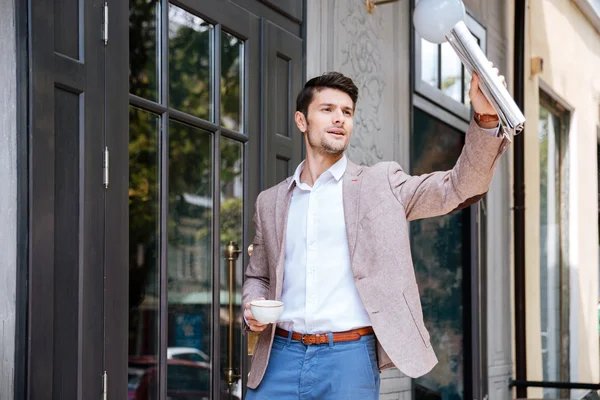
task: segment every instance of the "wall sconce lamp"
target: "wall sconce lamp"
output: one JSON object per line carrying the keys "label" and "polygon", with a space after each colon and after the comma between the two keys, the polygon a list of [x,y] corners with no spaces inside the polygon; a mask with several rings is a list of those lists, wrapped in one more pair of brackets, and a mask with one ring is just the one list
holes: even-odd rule
{"label": "wall sconce lamp", "polygon": [[368,12],[368,13],[372,14],[374,12],[375,8],[377,5],[381,5],[389,3],[393,3],[398,1],[400,0],[384,0],[380,1],[366,0],[366,8]]}

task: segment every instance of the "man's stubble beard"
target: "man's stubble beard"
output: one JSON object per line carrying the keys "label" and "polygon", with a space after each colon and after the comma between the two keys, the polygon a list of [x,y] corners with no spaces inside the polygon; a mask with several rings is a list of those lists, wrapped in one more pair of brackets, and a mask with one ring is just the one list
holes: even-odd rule
{"label": "man's stubble beard", "polygon": [[319,154],[327,155],[332,156],[338,156],[344,153],[348,146],[348,143],[345,144],[342,149],[335,148],[327,142],[326,137],[322,137],[321,141],[318,145],[312,136],[310,128],[308,126],[306,133],[309,145],[313,151]]}

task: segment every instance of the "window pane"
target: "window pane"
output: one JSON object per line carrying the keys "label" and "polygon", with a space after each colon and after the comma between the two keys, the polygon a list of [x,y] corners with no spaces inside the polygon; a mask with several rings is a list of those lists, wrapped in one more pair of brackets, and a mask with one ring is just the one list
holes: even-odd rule
{"label": "window pane", "polygon": [[169,105],[173,108],[207,120],[213,120],[212,90],[213,40],[213,26],[204,21],[200,18],[176,6],[169,4]]}
{"label": "window pane", "polygon": [[222,32],[221,45],[222,50],[221,59],[221,125],[227,128],[238,131],[242,131],[242,108],[243,88],[242,84],[243,70],[243,41],[226,32]]}
{"label": "window pane", "polygon": [[437,88],[439,84],[438,68],[439,62],[439,45],[429,42],[424,39],[421,39],[421,80]]}
{"label": "window pane", "polygon": [[[212,206],[213,162],[212,152],[213,138],[212,133],[174,121],[169,122],[169,150],[168,241],[168,290],[168,354],[167,391],[192,391],[200,397],[204,396],[209,397],[211,359],[212,320],[213,234],[212,224],[213,212]],[[193,362],[180,359],[184,353],[190,359],[194,354],[203,360]],[[174,358],[175,353],[179,356],[179,360]]]}
{"label": "window pane", "polygon": [[[233,261],[233,315],[229,315],[229,296],[230,292],[229,281],[230,274],[229,263],[224,257],[225,246],[231,241],[235,242],[242,251],[243,238],[243,144],[221,136],[221,191],[220,195],[221,201],[220,215],[221,271],[221,325],[222,338],[221,343],[221,364],[224,369],[228,367],[229,346],[228,342],[229,334],[228,330],[229,324],[233,324],[232,344],[232,365],[236,368],[241,367],[242,353],[242,328],[241,299],[243,279],[243,252],[239,254],[237,261]],[[241,381],[238,381],[236,390],[241,390]],[[223,387],[226,387],[226,381],[223,379]],[[239,374],[241,370],[237,369],[235,373]]]}
{"label": "window pane", "polygon": [[462,103],[462,64],[459,57],[456,54],[449,43],[446,42],[441,45],[441,88],[442,92],[457,101]]}
{"label": "window pane", "polygon": [[472,77],[472,76],[467,69],[463,67],[464,75],[463,88],[464,94],[464,103],[465,105],[470,107],[470,98],[469,96],[470,84]]}
{"label": "window pane", "polygon": [[159,347],[159,325],[160,317],[159,308],[160,270],[159,265],[160,255],[159,210],[159,188],[158,181],[160,116],[130,106],[129,151],[129,333],[128,392],[136,396],[146,393],[144,399],[158,399],[157,374]]}
{"label": "window pane", "polygon": [[[560,356],[561,352],[560,339],[560,276],[561,272],[560,253],[560,193],[559,150],[560,120],[544,106],[540,106],[539,135],[540,157],[540,282],[541,316],[541,332],[543,375],[544,380],[553,381],[560,381]],[[544,398],[558,398],[560,393],[555,389],[544,389]]]}
{"label": "window pane", "polygon": [[154,0],[130,0],[129,31],[129,40],[130,48],[129,52],[130,62],[130,75],[129,80],[131,93],[149,100],[158,101],[159,96],[158,94],[159,80],[157,58],[158,60],[157,18],[158,2]]}
{"label": "window pane", "polygon": [[[425,323],[431,335],[431,342],[439,359],[439,363],[430,373],[416,380],[415,395],[416,400],[433,398],[458,400],[464,397],[464,361],[466,348],[464,327],[465,323],[463,311],[469,304],[463,304],[464,292],[469,289],[464,287],[463,276],[469,275],[468,260],[462,256],[467,249],[469,238],[463,232],[468,223],[469,210],[462,211],[439,217],[413,221],[410,225],[411,246],[417,282],[419,286]],[[453,167],[461,152],[464,141],[464,134],[444,124],[426,113],[414,108],[414,131],[411,137],[411,174],[420,174],[449,169]]]}

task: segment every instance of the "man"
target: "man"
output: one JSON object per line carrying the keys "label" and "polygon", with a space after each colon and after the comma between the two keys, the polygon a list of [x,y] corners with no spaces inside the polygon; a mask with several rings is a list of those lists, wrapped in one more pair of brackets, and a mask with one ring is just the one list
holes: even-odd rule
{"label": "man", "polygon": [[[479,200],[488,190],[497,161],[508,145],[509,139],[500,137],[497,114],[479,89],[479,77],[473,76],[469,96],[476,115],[466,134],[466,143],[455,167],[449,171],[409,177],[396,162],[379,163],[371,167],[356,166],[344,154],[351,137],[358,90],[351,79],[339,73],[328,73],[308,81],[298,96],[295,121],[305,140],[307,158],[297,167],[294,176],[258,195],[254,220],[256,235],[243,289],[245,329],[260,332],[248,379],[247,399],[377,399],[379,395],[379,371],[395,366],[408,376],[417,377],[429,372],[437,362],[423,318],[410,252],[408,221],[445,214],[470,205]],[[250,302],[262,298],[280,300],[285,304],[277,326],[260,324],[252,315]]]}

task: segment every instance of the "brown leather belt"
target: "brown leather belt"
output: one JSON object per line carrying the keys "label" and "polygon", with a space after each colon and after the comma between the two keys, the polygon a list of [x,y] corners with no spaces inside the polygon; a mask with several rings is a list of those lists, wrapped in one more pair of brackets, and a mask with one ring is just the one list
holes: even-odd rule
{"label": "brown leather belt", "polygon": [[[374,332],[372,327],[364,327],[356,329],[342,332],[337,332],[333,333],[333,342],[345,342],[358,340],[363,336],[373,334]],[[329,344],[329,337],[327,333],[319,334],[303,334],[296,332],[292,332],[292,340],[299,341],[306,345],[321,344]],[[275,334],[282,337],[288,338],[289,334],[289,331],[276,327]]]}

